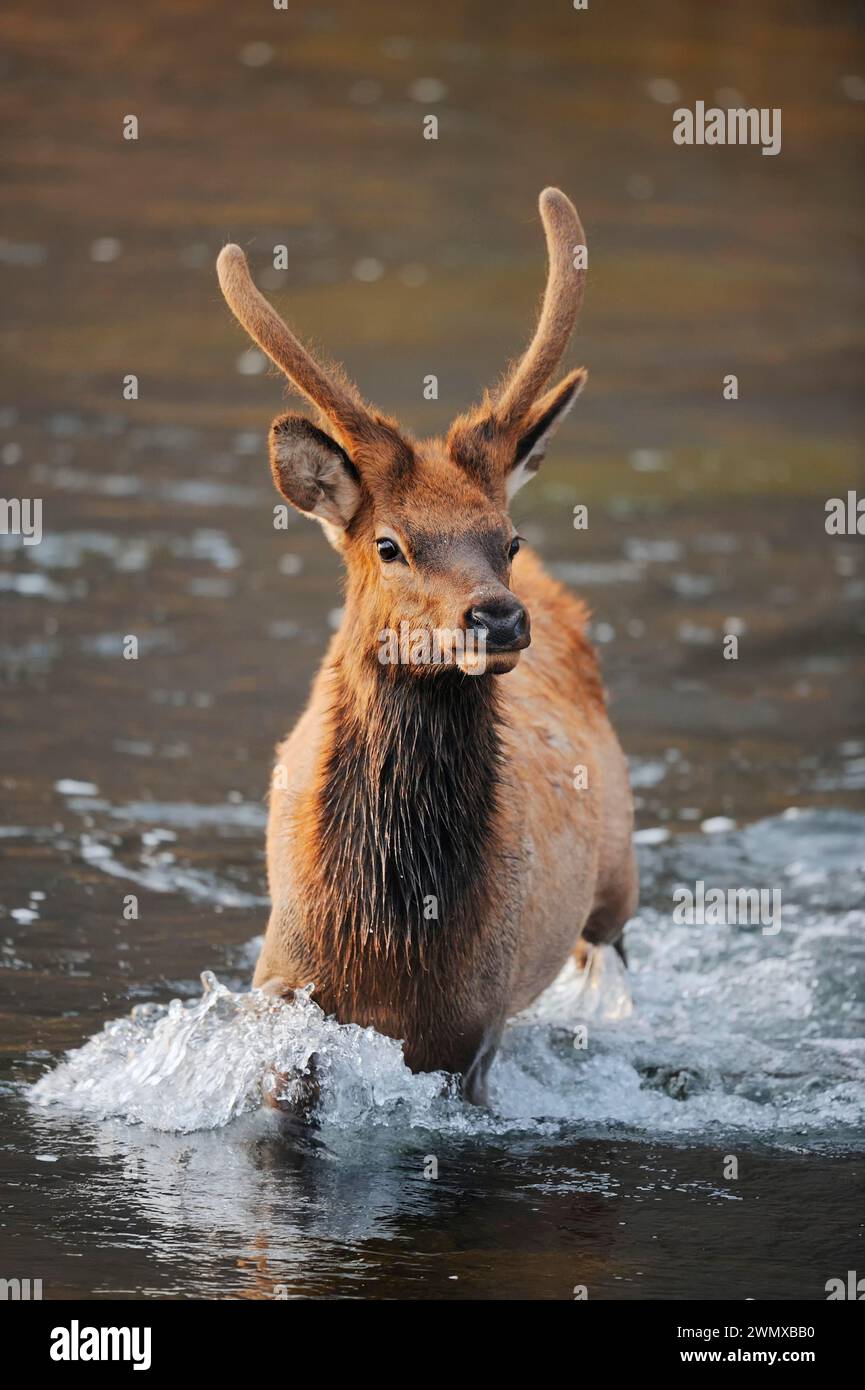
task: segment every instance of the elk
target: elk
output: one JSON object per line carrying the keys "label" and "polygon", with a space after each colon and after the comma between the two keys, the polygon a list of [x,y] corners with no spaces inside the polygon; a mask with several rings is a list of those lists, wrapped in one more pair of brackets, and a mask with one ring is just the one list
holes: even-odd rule
{"label": "elk", "polygon": [[[467,1100],[485,1103],[487,1073],[506,1021],[538,997],[573,954],[583,964],[589,943],[618,943],[637,902],[632,800],[624,757],[607,715],[597,657],[586,635],[587,608],[551,577],[517,535],[508,511],[510,497],[537,471],[549,439],[578,397],[588,373],[579,367],[548,389],[578,316],[586,275],[573,249],[585,243],[578,214],[563,192],[547,187],[539,201],[549,257],[548,277],[535,336],[497,389],[454,423],[445,437],[419,441],[364,401],[343,373],[314,358],[256,289],[240,247],[226,244],[216,263],[221,291],[242,327],[317,411],[316,422],[296,413],[279,414],[269,432],[270,465],[276,488],[296,509],[319,522],[345,562],[344,612],[293,733],[278,748],[267,832],[267,866],[272,908],[253,986],[286,998],[308,983],[325,1014],[401,1039],[410,1069],[456,1073]],[[453,661],[381,661],[380,635],[402,626],[424,633],[443,630],[476,640],[485,653],[458,649]]]}

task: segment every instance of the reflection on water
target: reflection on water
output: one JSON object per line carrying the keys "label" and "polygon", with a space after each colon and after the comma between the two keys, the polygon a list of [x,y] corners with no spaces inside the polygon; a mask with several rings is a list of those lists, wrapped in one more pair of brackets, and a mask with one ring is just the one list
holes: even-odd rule
{"label": "reflection on water", "polygon": [[[854,1202],[858,1172],[850,1160],[758,1154],[743,1159],[738,1184],[723,1181],[721,1152],[671,1151],[657,1144],[585,1139],[574,1153],[538,1137],[476,1137],[362,1129],[337,1141],[286,1142],[265,1120],[239,1121],[231,1130],[187,1136],[81,1121],[58,1128],[44,1120],[35,1129],[36,1156],[16,1195],[17,1218],[31,1230],[29,1261],[48,1276],[51,1293],[264,1298],[306,1296],[434,1298],[571,1298],[576,1284],[587,1284],[590,1297],[691,1297],[696,1276],[709,1297],[822,1298],[827,1270],[845,1269],[856,1248],[842,1209]],[[804,1200],[791,1223],[791,1203]]]}
{"label": "reflection on water", "polygon": [[[429,18],[390,0],[256,11],[221,0],[156,0],[135,10],[101,1],[44,14],[13,0],[0,18],[7,111],[19,135],[6,157],[7,226],[0,247],[3,298],[0,493],[44,500],[41,545],[0,535],[0,726],[3,730],[0,953],[7,990],[0,1031],[15,1270],[59,1294],[291,1295],[566,1297],[581,1282],[596,1296],[822,1297],[826,1278],[856,1265],[852,1248],[861,1110],[863,683],[861,538],[825,535],[824,499],[864,485],[856,446],[861,427],[856,82],[863,59],[843,17],[783,3],[596,7],[539,14],[512,0],[495,7],[443,0]],[[579,999],[568,980],[510,1030],[495,1070],[493,1112],[468,1111],[434,1080],[407,1076],[394,1043],[350,1037],[311,1014],[258,1017],[243,998],[265,912],[262,829],[271,750],[299,711],[339,605],[337,560],[301,519],[275,532],[263,432],[284,401],[220,302],[212,265],[223,240],[240,240],[266,290],[382,405],[421,433],[440,431],[523,343],[543,272],[534,200],[548,181],[572,193],[587,225],[592,265],[577,355],[591,367],[590,387],[515,514],[521,531],[590,603],[618,729],[633,764],[644,886],[640,920],[630,932],[632,1013],[613,961],[601,960]],[[784,152],[772,161],[749,149],[677,149],[669,138],[673,106],[727,90],[784,111]],[[333,1062],[321,1127],[288,1137],[252,1106],[269,1047],[304,1047],[314,1033]],[[782,887],[785,917],[779,936],[672,925],[672,888],[697,881]],[[65,1071],[57,1060],[144,1004],[120,1057],[87,1044]],[[163,1016],[150,1007],[199,998],[201,970],[212,969],[231,995],[212,994],[201,1036],[191,1007]],[[59,1104],[34,1106],[26,1090],[43,1073],[68,1091]],[[142,125],[136,145],[118,137],[120,90]],[[427,109],[440,114],[439,142],[419,140]],[[573,1047],[575,1020],[588,1014],[589,1048]],[[725,373],[739,375],[740,399],[723,401]],[[125,374],[139,375],[139,400],[122,400]],[[740,1155],[740,1179],[723,1178],[727,1153]],[[720,655],[728,633],[739,636],[738,661]],[[423,399],[427,373],[439,376],[439,400]],[[273,269],[273,246],[288,246],[288,270]],[[571,524],[579,503],[590,508],[587,531]],[[138,660],[122,658],[127,635],[138,637]]]}

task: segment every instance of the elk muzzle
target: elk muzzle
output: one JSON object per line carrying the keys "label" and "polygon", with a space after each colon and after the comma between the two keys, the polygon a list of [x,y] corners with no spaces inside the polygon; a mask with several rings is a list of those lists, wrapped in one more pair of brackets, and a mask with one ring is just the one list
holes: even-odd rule
{"label": "elk muzzle", "polygon": [[521,651],[530,644],[530,620],[527,611],[514,595],[508,593],[500,598],[485,600],[470,607],[465,616],[466,629],[485,635],[486,650],[491,654]]}

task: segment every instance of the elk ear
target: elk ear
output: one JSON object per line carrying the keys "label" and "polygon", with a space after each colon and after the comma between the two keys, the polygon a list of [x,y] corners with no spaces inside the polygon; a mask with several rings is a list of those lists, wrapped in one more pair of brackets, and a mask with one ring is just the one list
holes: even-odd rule
{"label": "elk ear", "polygon": [[507,480],[507,495],[509,500],[536,473],[543,458],[548,444],[560,422],[569,412],[582,390],[588,375],[586,369],[580,368],[571,372],[555,387],[550,390],[535,403],[525,422]]}
{"label": "elk ear", "polygon": [[274,420],[269,433],[269,446],[271,469],[277,489],[297,509],[320,520],[333,544],[337,543],[339,535],[348,526],[358,507],[361,497],[358,473],[345,451],[328,435],[301,415],[285,414]]}

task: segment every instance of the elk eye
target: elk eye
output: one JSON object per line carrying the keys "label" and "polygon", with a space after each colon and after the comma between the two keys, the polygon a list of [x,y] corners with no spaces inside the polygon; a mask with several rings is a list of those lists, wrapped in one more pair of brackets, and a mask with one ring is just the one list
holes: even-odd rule
{"label": "elk eye", "polygon": [[508,552],[508,556],[509,560],[512,560],[518,552],[520,547],[521,536],[515,535],[511,540]]}
{"label": "elk eye", "polygon": [[376,540],[376,544],[378,551],[380,557],[384,563],[391,563],[397,560],[405,560],[397,544],[390,537],[383,537]]}

